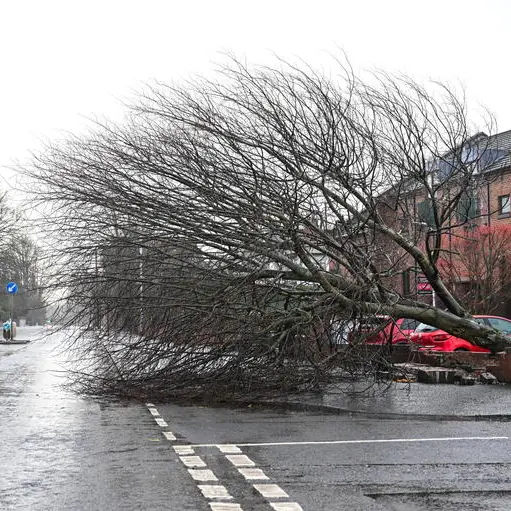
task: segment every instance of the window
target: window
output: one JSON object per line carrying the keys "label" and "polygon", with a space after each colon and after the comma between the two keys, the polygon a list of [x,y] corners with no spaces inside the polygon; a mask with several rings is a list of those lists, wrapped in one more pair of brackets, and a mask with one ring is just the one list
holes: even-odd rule
{"label": "window", "polygon": [[498,318],[487,318],[489,323],[492,328],[494,328],[507,335],[511,335],[511,322],[504,319]]}
{"label": "window", "polygon": [[435,220],[432,200],[429,198],[417,204],[417,212],[419,221],[423,222],[430,227],[435,227]]}
{"label": "window", "polygon": [[401,324],[400,328],[403,330],[413,330],[417,327],[420,322],[414,319],[409,318],[405,318]]}
{"label": "window", "polygon": [[498,197],[498,214],[501,215],[509,215],[511,212],[511,208],[510,195],[504,195]]}
{"label": "window", "polygon": [[416,328],[415,331],[416,333],[421,332],[432,332],[436,330],[438,330],[438,328],[424,323],[420,323]]}
{"label": "window", "polygon": [[462,194],[459,201],[457,205],[457,220],[461,223],[465,223],[476,218],[481,215],[480,201],[473,191],[469,192],[466,192]]}

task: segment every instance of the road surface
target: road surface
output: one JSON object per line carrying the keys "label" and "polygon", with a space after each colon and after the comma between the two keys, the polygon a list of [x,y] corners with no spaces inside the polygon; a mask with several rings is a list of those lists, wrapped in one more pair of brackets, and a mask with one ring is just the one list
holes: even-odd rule
{"label": "road surface", "polygon": [[475,421],[402,421],[317,414],[251,407],[230,409],[175,405],[148,400],[144,402],[123,402],[77,396],[62,386],[65,380],[61,365],[63,332],[37,340],[34,329],[19,332],[18,337],[29,335],[34,339],[26,345],[0,345],[0,450],[2,473],[0,485],[0,510],[205,510],[284,511],[351,510],[372,511],[473,510],[502,511],[511,509],[511,423]]}

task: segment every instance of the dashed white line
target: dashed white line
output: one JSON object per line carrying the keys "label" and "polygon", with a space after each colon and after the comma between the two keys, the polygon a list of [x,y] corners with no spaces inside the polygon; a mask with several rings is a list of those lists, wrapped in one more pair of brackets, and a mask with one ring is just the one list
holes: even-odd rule
{"label": "dashed white line", "polygon": [[240,505],[239,504],[231,503],[210,503],[210,508],[211,506],[212,511],[243,511]]}
{"label": "dashed white line", "polygon": [[217,498],[222,499],[230,499],[234,498],[230,495],[225,487],[221,485],[198,485],[198,487],[203,494],[205,498],[209,499],[213,499]]}
{"label": "dashed white line", "polygon": [[191,455],[195,454],[195,450],[191,447],[187,446],[174,446],[174,451],[179,455]]}
{"label": "dashed white line", "polygon": [[188,469],[188,471],[194,480],[199,481],[218,481],[218,479],[211,470],[207,469],[203,470],[197,469]]}
{"label": "dashed white line", "polygon": [[240,453],[242,452],[240,448],[235,445],[219,445],[217,446],[222,453],[227,454],[233,454]]}
{"label": "dashed white line", "polygon": [[270,506],[276,511],[303,511],[303,509],[299,504],[295,502],[287,503],[281,502],[283,503],[275,503],[269,502]]}
{"label": "dashed white line", "polygon": [[156,417],[155,420],[157,424],[161,427],[168,427],[168,425],[166,421],[160,417]]}
{"label": "dashed white line", "polygon": [[181,461],[189,468],[201,468],[206,467],[206,463],[204,462],[200,456],[180,456]]}
{"label": "dashed white line", "polygon": [[270,498],[289,498],[288,494],[283,490],[276,484],[254,484],[254,488],[264,497],[269,499]]}
{"label": "dashed white line", "polygon": [[[206,464],[201,457],[194,455],[196,447],[211,447],[216,446],[247,480],[265,480],[269,479],[261,469],[255,468],[255,463],[247,456],[242,454],[241,446],[301,445],[329,443],[365,443],[369,441],[335,441],[333,442],[293,442],[248,444],[224,444],[216,445],[210,444],[177,446],[173,447],[193,479],[199,482],[215,482],[219,480],[212,471],[205,468]],[[225,486],[217,484],[211,485],[199,485],[198,486],[204,497],[211,500],[216,499],[229,500],[233,498]],[[275,484],[253,484],[254,488],[264,497],[268,499],[275,498],[288,498],[287,493]],[[240,505],[236,503],[218,502],[209,502],[212,511],[243,511]],[[275,511],[303,511],[298,503],[290,502],[268,502]],[[147,408],[160,427],[168,427],[167,422],[160,416],[159,412],[152,403],[146,403]],[[163,434],[168,441],[176,441],[175,434],[166,430]],[[507,437],[496,437],[482,438],[472,437],[458,439],[507,439]],[[406,440],[386,440],[389,441],[415,441],[410,439]],[[414,439],[419,442],[427,439]],[[446,439],[428,439],[432,440],[448,440]]]}
{"label": "dashed white line", "polygon": [[253,467],[256,465],[255,464],[248,456],[244,455],[226,455],[226,457],[234,466],[239,467]]}
{"label": "dashed white line", "polygon": [[261,469],[255,468],[238,468],[239,473],[243,475],[247,480],[267,480],[269,479]]}

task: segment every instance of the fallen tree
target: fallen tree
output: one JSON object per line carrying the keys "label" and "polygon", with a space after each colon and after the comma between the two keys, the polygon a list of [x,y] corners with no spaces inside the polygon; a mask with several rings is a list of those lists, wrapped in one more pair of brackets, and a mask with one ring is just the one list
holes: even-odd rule
{"label": "fallen tree", "polygon": [[[329,78],[309,68],[280,63],[278,68],[251,68],[233,59],[214,81],[200,80],[181,86],[156,83],[143,94],[122,125],[98,123],[92,133],[48,147],[25,172],[37,183],[37,198],[50,210],[43,225],[58,248],[53,287],[62,290],[68,305],[68,321],[84,325],[88,342],[75,343],[91,360],[90,378],[80,378],[85,387],[135,393],[156,392],[185,396],[235,396],[304,389],[328,382],[332,374],[332,351],[337,344],[330,324],[345,325],[369,315],[416,318],[498,352],[506,338],[473,321],[441,276],[437,266],[445,225],[467,188],[482,176],[476,172],[476,158],[466,159],[466,148],[475,144],[464,101],[448,88],[434,83],[433,92],[407,78],[377,74],[366,83],[338,63],[339,76]],[[397,283],[410,265],[420,269],[443,304],[445,311],[404,295]],[[418,196],[428,203],[432,219],[427,230],[408,228],[415,222]],[[356,349],[343,348],[335,364],[353,365]],[[382,365],[380,360],[369,368],[375,371]]]}

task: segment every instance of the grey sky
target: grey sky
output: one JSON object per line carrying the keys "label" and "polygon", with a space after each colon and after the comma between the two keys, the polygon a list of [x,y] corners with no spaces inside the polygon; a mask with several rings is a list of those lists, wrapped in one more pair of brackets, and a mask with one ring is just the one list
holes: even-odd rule
{"label": "grey sky", "polygon": [[327,54],[343,49],[356,68],[377,68],[408,73],[420,80],[431,77],[463,84],[471,101],[486,105],[496,116],[501,130],[511,129],[511,67],[509,63],[511,3],[505,0],[469,1],[329,0],[236,0],[99,0],[2,0],[0,4],[1,29],[0,132],[0,187],[9,186],[4,180],[11,176],[6,167],[14,160],[26,160],[29,150],[38,150],[40,140],[62,138],[65,131],[78,132],[86,125],[86,117],[100,116],[119,118],[123,109],[120,103],[149,80],[183,79],[194,73],[209,74],[221,51],[230,51],[255,63],[269,63],[274,52],[283,57],[300,57],[317,66],[329,65]]}

